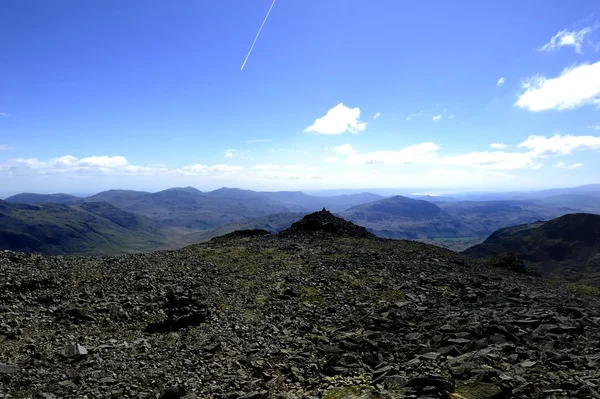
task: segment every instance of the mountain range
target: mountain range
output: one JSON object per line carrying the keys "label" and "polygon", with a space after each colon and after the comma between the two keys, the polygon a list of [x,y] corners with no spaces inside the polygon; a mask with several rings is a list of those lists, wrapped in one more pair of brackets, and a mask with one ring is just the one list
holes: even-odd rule
{"label": "mountain range", "polygon": [[[139,241],[135,234],[152,235],[152,239],[147,238],[144,250],[171,248],[205,240],[240,229],[264,229],[273,233],[279,232],[303,215],[324,208],[367,229],[380,237],[417,240],[442,246],[459,251],[482,242],[496,230],[507,227],[548,220],[571,213],[600,213],[600,185],[524,193],[498,193],[454,194],[446,196],[414,195],[385,197],[367,192],[341,193],[328,196],[316,196],[297,191],[268,192],[226,188],[205,192],[192,187],[176,187],[154,193],[128,190],[109,190],[86,197],[78,197],[65,194],[39,194],[23,193],[7,198],[6,203],[19,203],[39,206],[37,213],[31,213],[26,222],[33,226],[26,234],[43,243],[46,238],[35,226],[48,224],[45,214],[57,211],[41,205],[62,204],[62,212],[87,212],[88,204],[104,203],[123,212],[122,217],[131,219],[132,215],[153,222],[155,227],[152,232],[131,228],[121,234],[131,234],[132,242]],[[110,219],[103,218],[115,226],[103,225],[107,231],[122,229],[116,214]],[[98,245],[96,252],[102,255],[111,245]],[[94,252],[94,243],[88,242],[85,253]],[[83,232],[89,227],[81,223],[76,227]],[[75,246],[65,253],[77,253]]]}

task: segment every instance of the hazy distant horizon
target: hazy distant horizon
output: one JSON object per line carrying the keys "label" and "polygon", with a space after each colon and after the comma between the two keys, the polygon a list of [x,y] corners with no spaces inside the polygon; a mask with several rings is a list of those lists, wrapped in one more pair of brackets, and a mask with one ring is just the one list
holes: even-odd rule
{"label": "hazy distant horizon", "polygon": [[172,188],[177,188],[190,187],[195,188],[205,193],[223,188],[246,190],[255,191],[274,192],[283,191],[302,192],[308,195],[328,197],[329,196],[368,193],[376,194],[384,196],[400,195],[417,196],[448,196],[457,195],[480,194],[525,193],[556,189],[574,189],[579,187],[592,186],[598,186],[600,189],[600,184],[596,184],[592,183],[587,185],[546,187],[537,189],[521,189],[487,190],[464,189],[462,190],[452,189],[442,190],[444,189],[425,190],[417,188],[386,188],[382,187],[374,188],[339,188],[319,190],[254,190],[250,188],[234,187],[220,187],[202,190],[198,187],[190,186],[171,186],[156,190],[148,189],[136,189],[120,187],[94,191],[80,192],[63,190],[45,191],[38,191],[34,190],[5,193],[0,192],[0,199],[5,199],[11,196],[23,193],[42,194],[65,194],[80,197],[86,197],[94,195],[100,192],[111,190],[129,190],[153,193],[163,191]]}

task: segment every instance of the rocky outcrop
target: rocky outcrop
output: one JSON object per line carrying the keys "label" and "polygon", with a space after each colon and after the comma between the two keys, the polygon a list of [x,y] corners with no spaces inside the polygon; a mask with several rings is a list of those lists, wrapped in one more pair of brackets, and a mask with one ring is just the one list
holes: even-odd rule
{"label": "rocky outcrop", "polygon": [[280,236],[301,235],[330,235],[340,237],[350,237],[373,238],[376,236],[368,231],[365,227],[359,226],[334,215],[325,209],[321,211],[309,214],[297,222],[293,223],[291,227],[279,233]]}

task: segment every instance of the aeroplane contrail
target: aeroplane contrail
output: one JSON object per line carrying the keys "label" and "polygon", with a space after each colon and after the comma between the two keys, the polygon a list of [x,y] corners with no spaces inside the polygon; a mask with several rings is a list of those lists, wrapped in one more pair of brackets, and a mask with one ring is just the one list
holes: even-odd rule
{"label": "aeroplane contrail", "polygon": [[248,53],[241,67],[240,71],[243,70],[249,57],[258,38],[263,28],[263,27],[267,20],[274,5],[276,1],[277,0],[273,0],[273,1],[261,25],[250,48]]}

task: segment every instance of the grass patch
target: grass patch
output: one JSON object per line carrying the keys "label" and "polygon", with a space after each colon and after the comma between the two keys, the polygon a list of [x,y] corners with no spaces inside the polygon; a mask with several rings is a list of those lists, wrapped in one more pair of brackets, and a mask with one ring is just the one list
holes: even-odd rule
{"label": "grass patch", "polygon": [[576,283],[569,283],[565,285],[566,288],[571,291],[577,293],[581,295],[592,296],[600,296],[600,288],[588,285]]}
{"label": "grass patch", "polygon": [[323,299],[322,296],[321,292],[317,289],[313,287],[303,287],[300,294],[301,300],[303,303],[312,304],[316,304],[321,303]]}
{"label": "grass patch", "polygon": [[323,260],[324,259],[333,260],[340,260],[349,259],[350,257],[350,255],[346,254],[334,253],[336,254],[326,254],[322,255]]}
{"label": "grass patch", "polygon": [[242,319],[245,324],[253,324],[259,322],[262,318],[260,313],[259,312],[248,309],[242,309],[241,312]]}
{"label": "grass patch", "polygon": [[448,286],[441,286],[436,288],[441,295],[445,296],[449,295],[451,292],[451,288]]}
{"label": "grass patch", "polygon": [[389,291],[384,291],[381,296],[381,299],[389,302],[393,302],[400,301],[406,299],[406,294],[404,291],[400,290],[387,290]]}
{"label": "grass patch", "polygon": [[254,299],[254,303],[262,305],[268,303],[269,299],[268,296],[264,295],[257,295]]}

